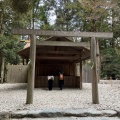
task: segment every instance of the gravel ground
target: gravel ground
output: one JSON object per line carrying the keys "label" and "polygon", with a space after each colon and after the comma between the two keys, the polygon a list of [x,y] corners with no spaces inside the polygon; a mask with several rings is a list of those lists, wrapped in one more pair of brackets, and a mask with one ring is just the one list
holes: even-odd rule
{"label": "gravel ground", "polygon": [[101,80],[98,87],[99,89],[99,98],[100,104],[92,104],[92,96],[91,87],[92,87],[90,83],[83,83],[83,90],[80,90],[76,88],[64,88],[62,91],[57,88],[53,88],[53,90],[49,92],[47,88],[42,89],[40,88],[35,88],[34,93],[34,104],[30,105],[27,105],[25,104],[26,100],[26,84],[22,84],[18,83],[14,84],[0,84],[0,111],[13,111],[17,110],[36,109],[55,109],[57,108],[64,109],[71,108],[69,109],[88,108],[93,108],[101,110],[102,109],[110,109],[120,111],[120,80],[116,80],[112,82],[112,85],[109,80],[108,82],[107,80],[105,81]]}
{"label": "gravel ground", "polygon": [[[119,118],[115,117],[62,117],[64,118],[60,117],[58,118],[34,118],[34,120],[120,120]],[[22,119],[11,119],[14,120],[33,120],[33,118],[24,118]]]}

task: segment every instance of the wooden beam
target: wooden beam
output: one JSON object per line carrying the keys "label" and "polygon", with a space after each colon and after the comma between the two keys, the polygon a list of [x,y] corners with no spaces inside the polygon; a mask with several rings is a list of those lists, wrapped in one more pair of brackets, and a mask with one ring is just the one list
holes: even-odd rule
{"label": "wooden beam", "polygon": [[[82,58],[81,59],[83,61],[84,61],[91,58],[89,57],[91,56],[87,56]],[[80,61],[80,59],[77,59],[78,60],[72,61],[75,63],[79,63]]]}
{"label": "wooden beam", "polygon": [[33,34],[33,33],[37,35],[47,36],[51,36],[66,37],[91,37],[106,38],[112,38],[113,37],[113,33],[111,32],[112,33],[97,32],[78,32],[74,31],[76,32],[72,31],[57,31],[43,30],[35,29],[37,30],[27,29],[12,29],[12,33],[15,34],[24,35],[28,35]]}
{"label": "wooden beam", "polygon": [[74,59],[74,57],[66,56],[67,57],[57,56],[52,56],[54,57],[50,56],[40,56],[35,59],[46,59],[53,60],[51,59],[58,60],[70,60]]}
{"label": "wooden beam", "polygon": [[81,60],[82,59],[83,60],[89,57],[90,59],[90,54],[89,56],[90,52],[89,54],[82,54]]}
{"label": "wooden beam", "polygon": [[80,57],[79,58],[80,54],[73,55],[73,57],[70,53],[69,55],[56,55],[58,56],[50,55],[52,56],[48,55],[50,56],[46,55],[41,55],[36,58],[39,59],[48,59],[53,60],[51,59],[58,60],[66,60],[75,61],[79,59]]}
{"label": "wooden beam", "polygon": [[37,54],[77,54],[81,52],[78,51],[37,51]]}
{"label": "wooden beam", "polygon": [[90,51],[81,51],[81,58],[76,61],[76,62],[80,62],[81,59],[83,61],[90,58]]}
{"label": "wooden beam", "polygon": [[83,61],[90,59],[90,56],[85,57],[87,58],[82,58],[82,62]]}
{"label": "wooden beam", "polygon": [[47,46],[68,46],[71,47],[69,46],[76,47],[90,47],[90,44],[87,42],[71,42],[57,41],[38,41],[37,39],[36,44],[37,45],[39,45],[44,46],[42,45]]}

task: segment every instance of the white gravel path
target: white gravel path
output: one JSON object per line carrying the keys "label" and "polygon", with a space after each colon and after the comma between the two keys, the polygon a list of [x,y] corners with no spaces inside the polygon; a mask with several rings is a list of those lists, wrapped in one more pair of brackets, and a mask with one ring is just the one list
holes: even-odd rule
{"label": "white gravel path", "polygon": [[66,88],[61,91],[57,88],[53,88],[53,90],[49,92],[47,88],[43,89],[39,88],[35,88],[34,93],[34,104],[30,105],[27,105],[25,104],[26,100],[26,84],[4,84],[0,84],[0,111],[12,111],[20,109],[21,110],[22,109],[26,110],[27,109],[49,109],[53,108],[54,109],[58,108],[63,109],[72,108],[70,109],[86,108],[105,109],[109,109],[116,110],[120,111],[120,80],[113,81],[112,85],[112,87],[109,81],[104,81],[106,82],[101,81],[99,84],[99,98],[100,104],[92,104],[92,98],[91,87],[91,83],[83,83],[83,90],[78,90],[80,89],[74,88],[70,89]]}
{"label": "white gravel path", "polygon": [[[115,117],[61,117],[57,118],[34,118],[34,120],[120,120],[119,118]],[[33,120],[33,118],[24,118],[22,119],[18,119],[21,120]],[[19,120],[17,119],[11,119],[14,120]]]}

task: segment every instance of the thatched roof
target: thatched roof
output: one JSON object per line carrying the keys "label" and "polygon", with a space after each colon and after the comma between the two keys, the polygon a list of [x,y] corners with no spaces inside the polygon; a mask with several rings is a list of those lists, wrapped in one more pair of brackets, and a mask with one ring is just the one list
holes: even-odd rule
{"label": "thatched roof", "polygon": [[[65,45],[61,46],[57,45],[58,46],[54,45],[56,46],[49,46],[45,45],[39,46],[40,45],[36,46],[36,60],[45,61],[59,61],[74,62],[78,62],[81,60],[79,59],[84,60],[91,58],[90,57],[90,50],[83,46],[63,46]],[[47,42],[54,41],[67,41],[72,43],[73,41],[65,37],[51,37],[47,39],[44,41],[49,41]],[[29,59],[29,57],[30,47],[28,47],[24,49],[18,52],[18,53],[22,58]]]}

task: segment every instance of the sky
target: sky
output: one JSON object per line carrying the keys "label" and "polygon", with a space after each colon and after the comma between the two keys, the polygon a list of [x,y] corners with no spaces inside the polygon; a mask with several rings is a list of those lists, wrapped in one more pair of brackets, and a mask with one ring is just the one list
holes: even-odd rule
{"label": "sky", "polygon": [[50,10],[49,13],[50,11],[50,20],[49,21],[52,26],[55,22],[56,18],[56,16],[54,10]]}

